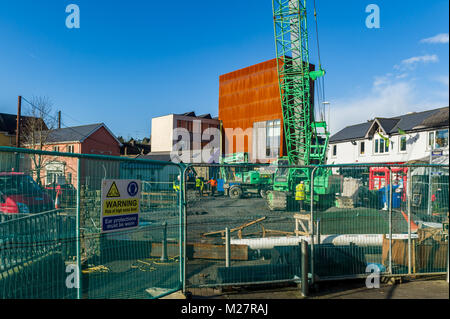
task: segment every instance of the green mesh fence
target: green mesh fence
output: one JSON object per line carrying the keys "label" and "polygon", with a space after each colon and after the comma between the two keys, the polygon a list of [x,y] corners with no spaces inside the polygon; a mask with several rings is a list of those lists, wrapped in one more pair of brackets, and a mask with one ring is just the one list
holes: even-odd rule
{"label": "green mesh fence", "polygon": [[[448,248],[448,166],[430,165],[357,165],[310,167],[279,167],[256,165],[193,165],[184,169],[176,164],[112,157],[43,152],[1,147],[0,152],[0,298],[156,298],[182,287],[186,288],[291,281],[298,282],[302,278],[300,244],[303,239],[310,243],[309,275],[310,281],[368,276],[368,266],[375,265],[383,274],[392,275],[442,273],[447,270]],[[112,182],[130,185],[134,180],[139,184],[139,225],[130,229],[117,229],[113,232],[105,232],[105,206],[108,195],[115,196]],[[303,179],[306,192],[304,200],[298,201],[296,187]],[[186,201],[185,214],[181,211],[184,197]],[[226,228],[229,232],[229,246],[227,242]],[[120,217],[118,223],[128,221]]]}
{"label": "green mesh fence", "polygon": [[[243,285],[289,281],[299,282],[301,278],[301,264],[300,241],[295,235],[295,222],[293,215],[299,211],[274,211],[269,209],[266,198],[272,187],[273,167],[257,165],[192,165],[186,171],[186,197],[187,201],[186,214],[186,289],[201,287]],[[227,244],[226,231],[227,227],[229,231],[229,246]],[[227,261],[227,247],[230,255]]]}
{"label": "green mesh fence", "polygon": [[376,265],[380,272],[386,274],[405,274],[446,272],[448,244],[448,194],[448,167],[436,165],[401,165],[397,166],[378,164],[372,165],[357,165],[331,166],[325,167],[340,179],[340,189],[335,193],[334,202],[325,204],[323,200],[314,204],[312,211],[315,222],[314,261],[314,273],[323,279],[332,278],[354,277],[367,274],[369,265]]}
{"label": "green mesh fence", "polygon": [[[395,166],[382,164],[309,167],[277,167],[240,164],[242,165],[192,165],[185,173],[187,206],[186,211],[186,288],[287,281],[299,281],[302,275],[299,244],[303,239],[310,243],[310,277],[312,281],[364,277],[376,268],[383,275],[394,275],[445,272],[447,267],[448,235],[448,167],[436,165],[403,165]],[[296,186],[303,180],[307,190],[303,203],[296,199]],[[230,231],[230,257],[227,261],[226,228]],[[210,179],[215,179],[218,185],[212,190]]]}
{"label": "green mesh fence", "polygon": [[[180,288],[182,279],[181,230],[181,169],[177,164],[112,157],[46,152],[7,148],[1,147],[0,155],[0,298],[155,298]],[[109,193],[105,186],[109,182],[118,184],[141,186],[122,191],[122,195]],[[108,212],[104,210],[107,199],[120,208]],[[105,220],[110,220],[117,228],[113,231],[108,231]],[[126,191],[137,200],[128,206]],[[131,214],[133,208],[137,209],[136,214]]]}

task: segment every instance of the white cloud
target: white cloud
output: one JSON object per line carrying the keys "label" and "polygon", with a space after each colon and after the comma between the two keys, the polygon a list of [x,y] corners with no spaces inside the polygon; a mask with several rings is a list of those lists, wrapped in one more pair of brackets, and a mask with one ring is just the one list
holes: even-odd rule
{"label": "white cloud", "polygon": [[447,33],[441,33],[429,38],[422,39],[420,42],[423,43],[435,44],[436,43],[449,43],[449,34]]}
{"label": "white cloud", "polygon": [[[416,111],[417,112],[449,105],[448,104],[448,87],[444,90],[438,89],[423,95],[424,90],[421,91],[414,80],[408,80],[404,78],[398,79],[396,75],[391,74],[381,77],[375,77],[372,88],[365,94],[351,98],[332,101],[330,113],[329,125],[331,134],[335,134],[340,130],[347,126],[363,123],[376,117],[393,117]],[[443,77],[439,80],[444,81]]]}
{"label": "white cloud", "polygon": [[439,57],[435,54],[431,55],[429,55],[417,56],[402,60],[400,64],[401,65],[396,65],[395,64],[394,69],[401,70],[409,69],[410,70],[415,69],[418,64],[421,63],[427,64],[428,63],[435,63],[439,62]]}

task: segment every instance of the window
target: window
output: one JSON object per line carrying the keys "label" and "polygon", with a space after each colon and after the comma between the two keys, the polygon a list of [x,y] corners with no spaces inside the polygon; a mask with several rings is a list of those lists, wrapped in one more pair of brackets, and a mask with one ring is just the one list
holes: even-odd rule
{"label": "window", "polygon": [[400,146],[400,152],[405,152],[407,147],[406,148],[407,144],[406,142],[407,140],[405,136],[401,136],[400,139],[399,148]]}
{"label": "window", "polygon": [[374,140],[375,144],[374,149],[374,153],[379,154],[388,153],[389,151],[389,147],[387,143],[386,144],[384,139],[376,139]]}
{"label": "window", "polygon": [[188,130],[190,132],[192,132],[193,128],[193,123],[192,121],[178,120],[177,121],[177,128],[184,128]]}
{"label": "window", "polygon": [[53,151],[55,152],[59,152],[59,146],[53,146]]}
{"label": "window", "polygon": [[446,148],[448,145],[448,129],[444,130],[442,130],[436,131],[435,140],[435,148]]}
{"label": "window", "polygon": [[434,147],[434,132],[429,132],[428,137],[428,149],[433,149]]}
{"label": "window", "polygon": [[337,145],[333,145],[332,157],[333,156],[337,156]]}
{"label": "window", "polygon": [[365,142],[360,142],[360,155],[364,155],[365,153]]}
{"label": "window", "polygon": [[67,148],[67,152],[70,153],[74,153],[74,145],[68,145]]}
{"label": "window", "polygon": [[281,134],[280,125],[280,120],[273,120],[271,121],[267,121],[266,124],[266,156],[274,158],[279,156],[280,148],[280,132]]}

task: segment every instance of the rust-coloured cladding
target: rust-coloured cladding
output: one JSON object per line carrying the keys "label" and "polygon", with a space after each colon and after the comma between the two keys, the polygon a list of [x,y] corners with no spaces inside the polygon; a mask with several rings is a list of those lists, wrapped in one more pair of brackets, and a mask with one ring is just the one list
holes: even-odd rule
{"label": "rust-coloured cladding", "polygon": [[[226,149],[225,141],[231,138],[226,133],[226,129],[235,129],[240,128],[244,131],[253,127],[254,122],[259,122],[279,119],[281,123],[280,142],[280,155],[286,155],[283,120],[278,79],[277,64],[276,58],[258,64],[225,74],[220,76],[219,81],[219,120],[222,121],[224,137],[223,144],[224,154],[228,154],[238,152],[247,152],[252,153],[252,134],[251,130],[248,131],[248,139],[244,143],[243,148],[236,148],[236,141],[229,141],[231,145]],[[311,106],[314,102],[314,82],[311,80]],[[310,71],[315,69],[314,65],[310,64]],[[246,134],[236,134],[236,138],[238,138]],[[234,148],[230,148],[234,143]]]}
{"label": "rust-coloured cladding", "polygon": [[[220,76],[219,83],[219,119],[222,121],[223,129],[231,128],[233,129],[240,128],[244,131],[249,128],[253,128],[253,123],[277,119],[281,119],[281,127],[283,127],[281,106],[276,58],[268,61],[261,63]],[[251,138],[251,131],[248,140],[243,149],[225,149],[223,153],[227,154],[237,152],[247,152],[251,153],[252,149]],[[280,153],[283,154],[283,130],[281,130]]]}

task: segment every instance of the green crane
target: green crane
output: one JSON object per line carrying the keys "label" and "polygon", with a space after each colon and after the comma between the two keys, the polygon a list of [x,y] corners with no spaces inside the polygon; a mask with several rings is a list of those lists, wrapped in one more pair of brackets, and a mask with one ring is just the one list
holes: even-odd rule
{"label": "green crane", "polygon": [[[272,0],[277,61],[279,83],[287,156],[278,159],[278,168],[275,174],[273,184],[273,191],[269,192],[267,197],[270,210],[286,210],[293,196],[295,187],[300,181],[304,181],[308,191],[309,187],[311,170],[307,168],[284,168],[279,166],[297,165],[302,166],[324,164],[328,145],[329,134],[326,121],[315,121],[311,83],[320,77],[325,76],[325,72],[319,64],[319,70],[312,70],[309,59],[306,0]],[[319,170],[314,181],[314,201],[319,200],[319,195],[328,195],[331,191],[330,183],[331,172],[324,170]],[[307,201],[311,200],[307,193]]]}

